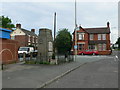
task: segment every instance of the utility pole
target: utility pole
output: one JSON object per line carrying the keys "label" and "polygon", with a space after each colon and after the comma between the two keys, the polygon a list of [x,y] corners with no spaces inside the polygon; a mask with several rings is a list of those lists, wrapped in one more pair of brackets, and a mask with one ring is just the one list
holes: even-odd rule
{"label": "utility pole", "polygon": [[77,13],[76,10],[77,12],[76,4],[76,0],[75,1],[75,30],[77,26]]}
{"label": "utility pole", "polygon": [[56,31],[56,11],[54,14],[54,38],[53,47],[54,45],[53,50],[54,55],[55,53],[55,43]]}
{"label": "utility pole", "polygon": [[56,11],[54,14],[54,39],[55,41],[56,33]]}
{"label": "utility pole", "polygon": [[77,12],[76,4],[76,0],[75,1],[75,31],[74,29],[75,35],[75,47],[74,45],[75,53],[75,59],[76,61],[77,53],[77,29],[76,31],[77,27],[77,16],[76,12]]}

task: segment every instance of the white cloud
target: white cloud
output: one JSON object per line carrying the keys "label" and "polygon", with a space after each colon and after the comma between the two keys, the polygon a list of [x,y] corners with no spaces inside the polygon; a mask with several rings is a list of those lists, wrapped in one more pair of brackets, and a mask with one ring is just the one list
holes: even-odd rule
{"label": "white cloud", "polygon": [[[54,12],[57,12],[57,30],[59,30],[61,28],[68,28],[72,34],[74,27],[74,2],[31,2],[33,3],[29,2],[4,2],[3,4],[3,8],[2,8],[4,16],[8,16],[12,19],[14,24],[19,23],[21,23],[23,27],[24,28],[28,29],[35,28],[37,31],[38,34],[39,28],[43,27],[47,27],[48,28],[53,29],[53,20]],[[118,21],[117,10],[117,3],[103,2],[104,3],[90,2],[81,2],[77,3],[77,22],[79,26],[81,23],[84,28],[89,27],[97,27],[106,26],[107,21],[109,21],[111,26],[112,27],[117,27],[117,19]],[[111,34],[115,36],[112,39],[112,43],[116,38],[116,35],[119,33],[113,31],[115,30],[111,29]],[[116,29],[115,31],[117,31],[117,28]]]}

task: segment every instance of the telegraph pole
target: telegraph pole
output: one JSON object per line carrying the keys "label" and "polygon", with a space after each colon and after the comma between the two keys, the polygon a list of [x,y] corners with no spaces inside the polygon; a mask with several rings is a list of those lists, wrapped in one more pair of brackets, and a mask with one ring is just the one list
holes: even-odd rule
{"label": "telegraph pole", "polygon": [[75,1],[75,29],[77,26],[77,14],[76,9],[77,11],[76,4],[76,0]]}
{"label": "telegraph pole", "polygon": [[56,31],[56,11],[54,14],[54,37],[53,48],[53,52],[55,55],[55,43]]}
{"label": "telegraph pole", "polygon": [[54,39],[55,41],[56,33],[56,11],[54,14]]}
{"label": "telegraph pole", "polygon": [[77,53],[77,29],[76,31],[77,27],[77,17],[76,10],[77,12],[76,4],[76,0],[75,1],[75,31],[74,29],[75,35],[75,47],[74,45],[75,53],[75,59],[76,61]]}

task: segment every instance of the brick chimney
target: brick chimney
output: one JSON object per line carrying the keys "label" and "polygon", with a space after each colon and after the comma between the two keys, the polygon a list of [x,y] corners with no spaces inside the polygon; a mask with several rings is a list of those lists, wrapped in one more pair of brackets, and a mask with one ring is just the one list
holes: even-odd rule
{"label": "brick chimney", "polygon": [[35,33],[35,29],[31,29],[31,32]]}
{"label": "brick chimney", "polygon": [[107,24],[108,29],[110,24],[108,21]]}
{"label": "brick chimney", "polygon": [[16,28],[22,29],[21,28],[21,24],[16,24]]}

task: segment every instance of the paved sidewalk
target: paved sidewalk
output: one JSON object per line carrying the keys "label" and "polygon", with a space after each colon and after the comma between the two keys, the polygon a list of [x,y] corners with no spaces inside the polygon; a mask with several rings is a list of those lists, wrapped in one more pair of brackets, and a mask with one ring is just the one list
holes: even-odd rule
{"label": "paved sidewalk", "polygon": [[77,60],[73,62],[63,64],[59,65],[29,65],[19,64],[15,64],[13,68],[11,65],[11,68],[2,72],[3,76],[2,79],[3,77],[3,88],[40,88],[41,86],[42,85],[47,82],[50,81],[55,78],[63,74],[64,74],[70,70],[75,68],[85,63],[90,62],[97,61],[101,59],[106,58],[106,56],[104,57],[94,56],[90,57],[92,56],[85,57],[87,56],[79,56],[81,57],[77,57]]}

